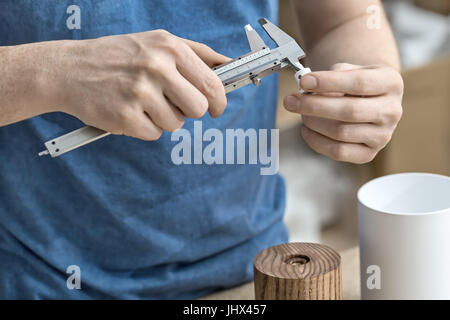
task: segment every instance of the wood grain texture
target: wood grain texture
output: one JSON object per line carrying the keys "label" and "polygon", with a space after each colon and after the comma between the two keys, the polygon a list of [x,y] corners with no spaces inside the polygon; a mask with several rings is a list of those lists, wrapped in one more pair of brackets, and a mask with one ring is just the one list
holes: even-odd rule
{"label": "wood grain texture", "polygon": [[339,254],[334,250],[327,246],[313,243],[287,243],[268,248],[259,253],[254,260],[255,300],[338,300],[342,299],[342,291],[341,258]]}

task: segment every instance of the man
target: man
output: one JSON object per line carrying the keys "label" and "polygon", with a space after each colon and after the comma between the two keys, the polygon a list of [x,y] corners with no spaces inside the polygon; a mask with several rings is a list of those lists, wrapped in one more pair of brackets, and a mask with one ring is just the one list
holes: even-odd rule
{"label": "man", "polygon": [[[194,119],[201,118],[203,128],[264,128],[274,128],[277,88],[275,76],[264,79],[260,87],[248,86],[226,95],[219,79],[210,68],[249,51],[242,27],[264,17],[277,24],[277,4],[276,0],[230,1],[175,1],[171,0],[61,1],[49,3],[35,0],[7,0],[0,3],[0,291],[0,298],[195,298],[219,289],[234,286],[252,279],[252,260],[261,249],[287,241],[287,233],[282,221],[285,191],[282,178],[277,175],[263,176],[256,165],[175,165],[169,160],[173,144],[170,133],[182,127],[192,132]],[[336,160],[360,163],[371,161],[379,150],[385,146],[401,116],[402,83],[397,52],[388,24],[382,12],[375,27],[368,25],[367,8],[382,5],[376,0],[297,0],[295,4],[309,66],[316,71],[302,79],[301,86],[315,95],[292,94],[284,99],[286,109],[303,116],[302,138],[316,151]],[[42,142],[82,126],[80,121],[110,132],[114,135],[54,159],[36,157]]]}

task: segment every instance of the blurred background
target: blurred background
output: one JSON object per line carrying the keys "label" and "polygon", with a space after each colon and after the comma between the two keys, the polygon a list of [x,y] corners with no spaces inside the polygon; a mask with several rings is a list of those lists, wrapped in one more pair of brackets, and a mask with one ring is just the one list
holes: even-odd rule
{"label": "blurred background", "polygon": [[[315,153],[303,141],[300,136],[301,117],[286,112],[282,104],[282,97],[297,90],[292,71],[284,70],[280,75],[280,88],[277,124],[280,129],[280,171],[286,179],[288,194],[285,220],[290,232],[290,241],[306,241],[321,242],[330,246],[339,251],[357,246],[357,207],[356,194],[359,187],[366,182],[376,177],[388,174],[402,172],[429,172],[450,175],[450,0],[392,0],[383,2],[398,44],[403,66],[402,72],[405,84],[405,94],[403,102],[404,114],[391,142],[377,157],[371,164],[357,165],[335,162]],[[295,13],[291,6],[291,0],[280,0],[280,25],[283,30],[298,38]]]}

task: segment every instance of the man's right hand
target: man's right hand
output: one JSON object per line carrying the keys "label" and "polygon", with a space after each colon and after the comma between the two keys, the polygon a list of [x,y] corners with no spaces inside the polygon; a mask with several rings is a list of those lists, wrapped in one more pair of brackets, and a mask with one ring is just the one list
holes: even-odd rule
{"label": "man's right hand", "polygon": [[147,32],[104,37],[90,40],[72,41],[61,41],[51,63],[57,67],[47,69],[41,76],[41,82],[50,83],[47,96],[53,111],[62,111],[75,116],[85,123],[115,134],[123,134],[145,140],[157,140],[163,131],[175,131],[183,126],[185,117],[192,118],[201,118],[207,110],[213,118],[221,115],[227,103],[224,87],[216,74],[210,68],[231,60],[205,45],[177,37],[164,30],[157,30]]}

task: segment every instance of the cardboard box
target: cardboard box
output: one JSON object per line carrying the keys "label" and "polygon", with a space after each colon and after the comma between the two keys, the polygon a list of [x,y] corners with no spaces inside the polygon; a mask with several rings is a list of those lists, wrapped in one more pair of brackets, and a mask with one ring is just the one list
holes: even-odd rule
{"label": "cardboard box", "polygon": [[403,103],[404,113],[390,144],[379,154],[374,163],[376,176],[402,172],[429,172],[450,175],[450,56],[423,67],[404,72],[405,93]]}
{"label": "cardboard box", "polygon": [[436,12],[441,14],[446,15],[450,14],[450,0],[415,0],[415,4],[420,7],[428,10]]}

